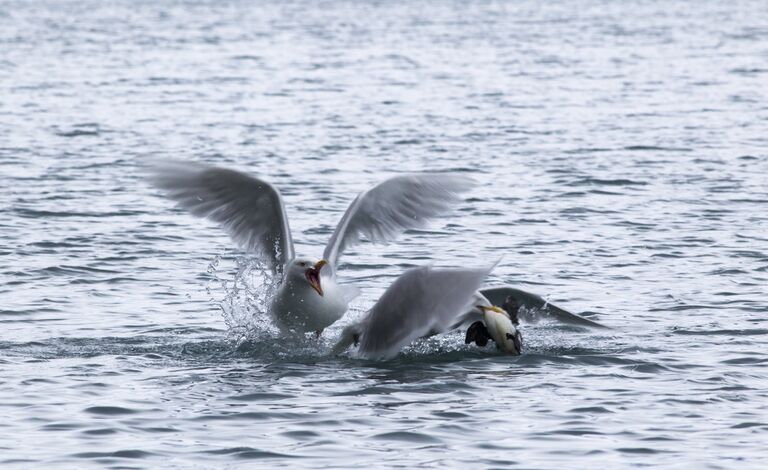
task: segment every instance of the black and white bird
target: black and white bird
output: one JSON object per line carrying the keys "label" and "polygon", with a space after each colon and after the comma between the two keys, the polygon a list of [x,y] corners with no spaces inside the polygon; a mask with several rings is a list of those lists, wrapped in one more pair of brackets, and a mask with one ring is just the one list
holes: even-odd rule
{"label": "black and white bird", "polygon": [[510,315],[510,311],[514,312],[516,310],[510,310],[491,305],[478,305],[477,307],[482,313],[482,319],[471,324],[467,330],[465,340],[466,344],[474,343],[481,347],[485,347],[491,339],[498,349],[510,354],[517,355],[522,354],[522,335],[518,328],[519,323],[516,316]]}
{"label": "black and white bird", "polygon": [[265,181],[234,170],[197,163],[174,161],[149,163],[150,181],[192,214],[219,223],[240,247],[258,256],[281,281],[270,303],[270,312],[280,330],[299,333],[314,332],[319,335],[322,330],[341,318],[358,291],[354,286],[337,283],[336,272],[341,254],[364,237],[373,242],[390,242],[406,230],[423,226],[431,218],[444,213],[459,200],[459,194],[473,187],[473,180],[467,176],[439,173],[426,173],[395,176],[358,195],[345,212],[325,247],[322,259],[296,257],[287,215],[281,195],[277,188]]}
{"label": "black and white bird", "polygon": [[465,312],[451,328],[458,328],[468,325],[465,338],[465,344],[474,343],[481,347],[485,347],[491,339],[499,349],[514,355],[522,354],[523,338],[519,326],[521,318],[528,322],[533,323],[546,318],[562,323],[576,326],[594,328],[609,328],[601,324],[569,312],[546,301],[538,295],[508,286],[481,289],[473,295],[473,307]]}

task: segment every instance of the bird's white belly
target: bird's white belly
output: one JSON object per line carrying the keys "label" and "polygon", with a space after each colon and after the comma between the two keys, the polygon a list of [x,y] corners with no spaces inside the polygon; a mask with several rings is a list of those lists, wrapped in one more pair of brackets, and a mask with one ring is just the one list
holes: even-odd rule
{"label": "bird's white belly", "polygon": [[[513,338],[517,332],[516,328],[508,317],[494,312],[484,313],[484,318],[487,330],[496,344],[504,351],[516,354],[518,353]],[[511,335],[512,338],[508,337],[507,334]]]}
{"label": "bird's white belly", "polygon": [[282,330],[291,330],[302,333],[322,330],[341,318],[347,309],[348,305],[341,291],[334,282],[323,282],[324,295],[320,296],[316,291],[309,286],[284,284],[279,289],[272,302],[271,311],[277,326]]}

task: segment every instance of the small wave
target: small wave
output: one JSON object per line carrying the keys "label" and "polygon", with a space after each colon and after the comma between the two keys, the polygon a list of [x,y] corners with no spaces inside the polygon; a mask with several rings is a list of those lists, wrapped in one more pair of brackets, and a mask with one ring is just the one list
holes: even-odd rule
{"label": "small wave", "polygon": [[138,413],[138,411],[121,407],[113,406],[94,406],[82,410],[88,413],[100,415],[122,415],[133,414]]}
{"label": "small wave", "polygon": [[714,335],[715,336],[723,335],[730,336],[743,336],[764,335],[768,335],[768,329],[763,329],[758,328],[754,329],[749,329],[741,330],[733,329],[701,330],[689,330],[677,329],[672,331],[673,334],[683,335],[706,336]]}
{"label": "small wave", "polygon": [[30,272],[49,276],[66,276],[86,274],[121,274],[119,271],[83,266],[57,265],[59,266],[51,266],[32,271]]}
{"label": "small wave", "polygon": [[116,217],[133,216],[146,214],[146,211],[126,210],[102,212],[65,211],[61,211],[39,210],[23,208],[14,208],[13,211],[21,217],[28,218],[48,218],[71,217],[82,217],[101,218]]}
{"label": "small wave", "polygon": [[122,450],[111,452],[86,452],[71,454],[71,457],[86,459],[109,459],[113,458],[126,459],[141,459],[151,457],[157,455],[157,454],[150,452],[134,449],[129,450]]}
{"label": "small wave", "polygon": [[372,438],[378,440],[399,441],[411,443],[426,444],[438,444],[443,442],[441,440],[427,434],[411,431],[396,431],[394,432],[389,432],[373,435]]}
{"label": "small wave", "polygon": [[57,135],[63,137],[69,137],[90,136],[97,136],[101,133],[97,130],[84,130],[76,129],[69,131],[61,131],[54,133]]}
{"label": "small wave", "polygon": [[232,448],[226,448],[209,450],[203,451],[203,453],[215,455],[226,455],[241,459],[263,459],[267,458],[272,459],[276,458],[293,459],[305,457],[300,455],[279,453],[248,447],[234,447]]}
{"label": "small wave", "polygon": [[694,149],[682,147],[669,147],[646,145],[635,145],[633,146],[628,146],[624,147],[624,150],[631,151],[659,151],[682,152],[689,152]]}
{"label": "small wave", "polygon": [[729,70],[729,73],[745,76],[751,76],[763,74],[768,73],[768,68],[752,67],[738,67]]}
{"label": "small wave", "polygon": [[597,185],[598,186],[644,186],[648,184],[646,181],[637,181],[623,178],[609,179],[605,179],[590,177],[583,177],[571,182],[564,184],[568,186]]}
{"label": "small wave", "polygon": [[70,129],[62,130],[54,130],[54,134],[63,137],[97,136],[100,135],[101,131],[99,124],[95,123],[82,123],[76,124]]}
{"label": "small wave", "polygon": [[753,357],[749,356],[750,357],[743,357],[719,361],[723,364],[736,365],[753,365],[764,364],[768,363],[768,358]]}

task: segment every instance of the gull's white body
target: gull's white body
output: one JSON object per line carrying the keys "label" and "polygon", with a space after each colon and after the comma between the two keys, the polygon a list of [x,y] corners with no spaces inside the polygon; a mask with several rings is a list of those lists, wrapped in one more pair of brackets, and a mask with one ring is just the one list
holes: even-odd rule
{"label": "gull's white body", "polygon": [[342,352],[354,344],[358,345],[357,355],[371,359],[387,359],[396,356],[401,348],[421,337],[446,331],[450,328],[472,303],[472,295],[480,286],[492,267],[481,269],[448,269],[425,266],[410,269],[396,279],[371,309],[358,321],[346,327],[332,351],[336,354]]}
{"label": "gull's white body", "polygon": [[[457,194],[472,187],[472,180],[466,177],[438,173],[395,176],[358,195],[341,218],[323,253],[324,265],[312,260],[296,258],[285,208],[279,191],[269,183],[236,171],[190,162],[164,161],[152,164],[151,181],[194,215],[219,223],[237,244],[248,251],[256,253],[281,281],[269,309],[281,330],[301,333],[321,331],[341,317],[356,294],[358,289],[336,283],[336,274],[339,258],[344,250],[358,244],[363,236],[374,242],[389,242],[406,230],[423,226],[427,220],[444,212],[458,200]],[[305,275],[313,264],[319,271],[319,286],[313,286]]]}
{"label": "gull's white body", "polygon": [[281,284],[271,302],[270,310],[277,326],[284,331],[306,332],[321,331],[341,318],[348,308],[349,303],[353,297],[349,289],[336,283],[334,279],[329,276],[322,276],[323,294],[322,298],[303,278],[299,279],[286,278]]}
{"label": "gull's white body", "polygon": [[517,329],[513,324],[510,318],[506,312],[490,309],[486,309],[483,314],[484,323],[489,334],[498,347],[506,352],[514,354],[520,354],[515,344],[514,339],[518,333]]}

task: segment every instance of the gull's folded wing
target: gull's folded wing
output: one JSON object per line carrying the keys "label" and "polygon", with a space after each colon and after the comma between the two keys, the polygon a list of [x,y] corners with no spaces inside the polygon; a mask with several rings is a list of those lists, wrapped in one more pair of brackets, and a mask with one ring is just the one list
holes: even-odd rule
{"label": "gull's folded wing", "polygon": [[386,180],[371,189],[360,194],[351,204],[343,216],[325,248],[324,256],[333,267],[337,266],[339,257],[344,250],[355,245],[364,237],[374,242],[387,242],[393,240],[406,230],[423,226],[429,219],[445,212],[459,200],[458,194],[471,188],[473,180],[466,176],[435,173],[396,176]]}
{"label": "gull's folded wing", "polygon": [[236,171],[196,163],[173,161],[150,162],[150,181],[163,191],[181,207],[193,214],[219,223],[239,246],[247,251],[256,253],[275,271],[279,270],[294,257],[293,246],[287,217],[281,196],[277,189],[268,183]]}
{"label": "gull's folded wing", "polygon": [[362,356],[372,358],[389,358],[395,356],[401,348],[429,332],[444,331],[451,326],[459,315],[467,309],[471,302],[473,293],[480,287],[492,267],[475,269],[451,269],[427,266],[409,269],[390,286],[362,321],[362,334],[360,338],[359,352]]}

